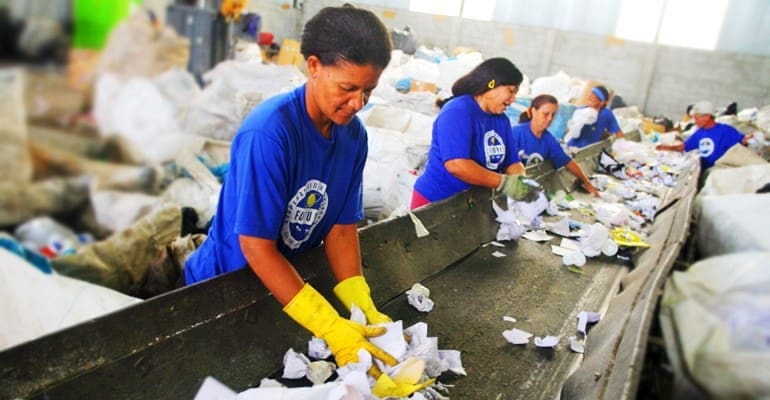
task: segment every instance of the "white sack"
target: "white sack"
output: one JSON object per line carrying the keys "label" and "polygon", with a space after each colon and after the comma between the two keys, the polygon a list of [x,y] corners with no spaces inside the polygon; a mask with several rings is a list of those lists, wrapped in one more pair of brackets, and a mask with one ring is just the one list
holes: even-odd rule
{"label": "white sack", "polygon": [[107,288],[56,274],[45,274],[16,255],[0,247],[0,291],[3,295],[3,300],[0,304],[0,342],[0,350],[16,345],[123,308],[142,301]]}
{"label": "white sack", "polygon": [[676,272],[667,280],[661,303],[660,319],[667,350],[676,374],[685,379],[689,376],[714,399],[761,398],[770,398],[770,382],[767,378],[770,370],[770,303],[770,269],[767,264],[770,252],[751,252],[715,257],[698,262],[685,272]]}

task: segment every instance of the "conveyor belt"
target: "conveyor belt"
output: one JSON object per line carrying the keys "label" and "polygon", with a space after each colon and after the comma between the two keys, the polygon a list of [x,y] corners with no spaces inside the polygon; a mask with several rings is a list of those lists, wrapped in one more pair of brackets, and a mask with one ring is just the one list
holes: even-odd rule
{"label": "conveyor belt", "polygon": [[[439,348],[460,350],[468,376],[447,381],[456,384],[450,394],[453,398],[554,399],[562,390],[565,398],[634,398],[648,330],[660,287],[686,237],[698,170],[694,170],[680,178],[667,203],[672,204],[656,218],[649,240],[654,248],[638,253],[632,272],[612,258],[590,259],[582,276],[568,272],[547,245],[522,240],[503,249],[480,246],[494,238],[497,230],[488,190],[475,189],[417,211],[432,235],[417,239],[409,217],[381,222],[361,230],[362,258],[375,301],[394,318],[404,320],[406,325],[419,321],[429,323],[429,335],[439,337]],[[73,399],[96,398],[155,399],[191,399],[206,376],[212,375],[235,390],[245,390],[280,368],[283,353],[290,347],[303,350],[309,334],[288,318],[250,270],[242,270],[160,296],[131,307],[0,352],[0,398]],[[301,275],[330,298],[333,283],[320,248],[294,260]],[[589,333],[585,358],[568,350],[567,337],[575,334],[577,311],[604,311],[602,320]],[[564,335],[556,350],[536,349],[533,344],[515,347],[504,340],[501,331],[515,327],[539,335]],[[416,282],[424,282],[437,306],[431,313],[421,314],[407,305],[403,292]],[[574,183],[566,174],[541,167],[536,177],[550,190],[571,189]],[[584,150],[577,158],[586,169],[601,144]],[[518,318],[516,325],[502,320],[504,314]],[[498,249],[509,256],[497,259],[490,254]]]}

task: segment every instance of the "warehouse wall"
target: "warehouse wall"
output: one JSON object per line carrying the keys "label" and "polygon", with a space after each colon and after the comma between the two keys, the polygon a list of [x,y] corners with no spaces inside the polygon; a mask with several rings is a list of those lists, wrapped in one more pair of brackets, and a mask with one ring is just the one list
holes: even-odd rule
{"label": "warehouse wall", "polygon": [[[531,78],[550,75],[562,70],[571,76],[602,81],[624,97],[627,103],[637,105],[647,115],[664,115],[678,120],[687,105],[701,99],[710,99],[719,107],[736,100],[740,108],[770,104],[770,57],[766,56],[680,48],[628,41],[608,36],[510,24],[431,15],[375,6],[361,5],[379,15],[387,26],[396,28],[411,27],[420,44],[448,49],[458,46],[474,47],[486,57],[507,56]],[[306,0],[302,11],[292,9],[276,0],[251,0],[248,7],[262,16],[263,30],[274,32],[278,40],[288,37],[299,38],[303,23],[322,8],[331,5],[338,6],[344,2],[327,0]]]}

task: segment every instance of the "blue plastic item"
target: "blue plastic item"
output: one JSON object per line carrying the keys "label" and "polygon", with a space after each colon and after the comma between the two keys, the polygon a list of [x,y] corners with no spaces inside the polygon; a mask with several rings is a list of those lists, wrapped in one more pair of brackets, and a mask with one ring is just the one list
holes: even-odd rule
{"label": "blue plastic item", "polygon": [[49,261],[46,257],[41,254],[25,248],[11,236],[0,231],[0,247],[4,248],[21,257],[30,263],[42,272],[46,274],[51,274],[53,271]]}

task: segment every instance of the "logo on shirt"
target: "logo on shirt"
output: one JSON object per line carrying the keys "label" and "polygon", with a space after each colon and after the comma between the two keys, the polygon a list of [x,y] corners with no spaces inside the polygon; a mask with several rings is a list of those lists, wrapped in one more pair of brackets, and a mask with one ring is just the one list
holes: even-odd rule
{"label": "logo on shirt", "polygon": [[699,140],[699,150],[701,158],[706,158],[710,156],[714,152],[715,146],[714,141],[710,138],[706,137]]}
{"label": "logo on shirt", "polygon": [[536,152],[531,154],[527,157],[525,159],[525,165],[526,167],[535,166],[540,164],[544,162],[544,157],[540,154]]}
{"label": "logo on shirt", "polygon": [[291,249],[296,249],[309,239],[313,231],[324,216],[328,206],[327,185],[321,181],[315,180],[309,180],[304,186],[300,187],[289,203],[287,212],[284,223],[282,226],[281,236],[285,245]]}
{"label": "logo on shirt", "polygon": [[493,170],[499,169],[498,168],[505,156],[506,147],[501,138],[493,129],[484,134],[484,148],[486,164],[486,168]]}

